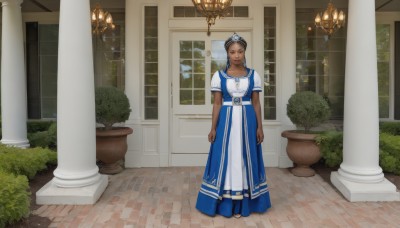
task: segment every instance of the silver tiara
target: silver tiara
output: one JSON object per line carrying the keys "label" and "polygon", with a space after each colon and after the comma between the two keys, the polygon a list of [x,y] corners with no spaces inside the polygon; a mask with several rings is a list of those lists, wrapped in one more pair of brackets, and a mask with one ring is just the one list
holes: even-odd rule
{"label": "silver tiara", "polygon": [[231,37],[231,40],[235,42],[239,41],[241,38],[238,34],[234,33]]}
{"label": "silver tiara", "polygon": [[226,40],[224,45],[226,50],[228,50],[229,46],[234,43],[239,43],[244,47],[245,51],[247,47],[247,42],[239,35],[236,33],[233,34],[233,35]]}

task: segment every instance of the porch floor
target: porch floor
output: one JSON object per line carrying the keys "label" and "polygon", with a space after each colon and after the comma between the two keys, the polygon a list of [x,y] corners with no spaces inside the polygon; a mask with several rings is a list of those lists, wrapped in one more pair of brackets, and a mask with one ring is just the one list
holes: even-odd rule
{"label": "porch floor", "polygon": [[351,203],[344,199],[340,193],[318,175],[307,178],[295,177],[287,169],[271,168],[266,169],[272,204],[272,208],[264,214],[252,214],[248,217],[236,218],[226,218],[221,216],[211,217],[204,215],[195,209],[195,205],[204,167],[172,167],[168,168],[143,168],[127,169],[118,175],[109,176],[109,186],[95,205],[74,206],[70,205],[45,205],[32,212],[42,217],[48,217],[52,222],[50,227],[186,227],[308,227],[399,227],[400,221],[400,202],[369,202]]}

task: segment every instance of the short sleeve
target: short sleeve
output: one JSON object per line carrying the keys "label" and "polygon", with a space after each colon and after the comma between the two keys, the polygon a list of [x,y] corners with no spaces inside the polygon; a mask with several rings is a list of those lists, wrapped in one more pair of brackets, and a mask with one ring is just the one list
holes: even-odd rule
{"label": "short sleeve", "polygon": [[262,91],[261,80],[260,76],[259,75],[255,70],[254,73],[254,84],[253,91],[260,92]]}
{"label": "short sleeve", "polygon": [[217,72],[215,72],[212,78],[211,83],[211,90],[212,92],[217,91],[221,91],[221,81],[218,70]]}

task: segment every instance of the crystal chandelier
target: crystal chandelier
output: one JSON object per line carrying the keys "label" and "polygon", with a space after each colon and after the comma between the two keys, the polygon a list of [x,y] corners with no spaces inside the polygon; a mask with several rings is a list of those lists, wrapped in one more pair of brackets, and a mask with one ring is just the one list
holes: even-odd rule
{"label": "crystal chandelier", "polygon": [[104,32],[108,29],[114,29],[115,27],[111,14],[109,12],[105,11],[101,8],[99,4],[96,4],[95,8],[92,10],[91,14],[92,30],[93,34],[98,35]]}
{"label": "crystal chandelier", "polygon": [[321,28],[328,36],[329,37],[335,32],[339,29],[344,26],[345,22],[345,15],[343,11],[342,10],[338,11],[331,1],[328,4],[327,8],[322,14],[322,12],[317,14],[315,18],[315,24],[317,28]]}
{"label": "crystal chandelier", "polygon": [[192,0],[193,3],[197,11],[201,14],[206,18],[208,25],[208,29],[207,34],[209,37],[210,33],[210,26],[215,24],[216,17],[220,18],[225,16],[227,12],[227,10],[230,6],[231,5],[233,0]]}

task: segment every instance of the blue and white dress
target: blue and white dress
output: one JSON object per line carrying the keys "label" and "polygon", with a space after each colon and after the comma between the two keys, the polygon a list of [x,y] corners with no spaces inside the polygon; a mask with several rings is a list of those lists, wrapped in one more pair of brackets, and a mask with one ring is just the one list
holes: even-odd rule
{"label": "blue and white dress", "polygon": [[252,92],[261,92],[261,80],[259,74],[252,69],[247,69],[247,75],[242,77],[231,77],[224,71],[219,71],[214,74],[211,83],[211,91],[218,91],[222,93],[223,101],[218,118],[215,141],[211,144],[207,163],[197,200],[196,207],[199,211],[211,216],[218,214],[222,215],[226,217],[230,217],[234,214],[240,214],[246,216],[253,212],[264,212],[271,207],[270,198],[266,178],[262,154],[261,144],[257,144],[257,123],[256,114],[251,102]]}

